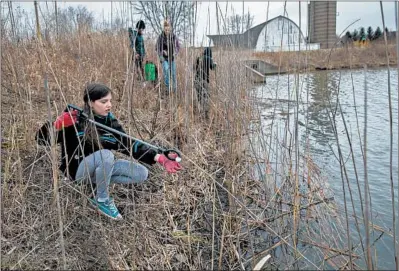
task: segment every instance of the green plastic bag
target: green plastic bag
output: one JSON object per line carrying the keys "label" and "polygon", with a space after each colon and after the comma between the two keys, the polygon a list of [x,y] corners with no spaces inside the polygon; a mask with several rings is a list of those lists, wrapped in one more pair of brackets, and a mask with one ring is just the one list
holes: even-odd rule
{"label": "green plastic bag", "polygon": [[153,82],[157,80],[157,70],[156,65],[152,62],[147,62],[145,65],[144,69],[145,71],[145,80]]}

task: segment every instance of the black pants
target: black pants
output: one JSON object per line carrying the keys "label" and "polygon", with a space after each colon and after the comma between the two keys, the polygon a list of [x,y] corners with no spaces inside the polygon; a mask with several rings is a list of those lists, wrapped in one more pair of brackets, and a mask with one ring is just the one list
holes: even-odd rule
{"label": "black pants", "polygon": [[201,115],[203,115],[207,120],[209,117],[209,110],[210,106],[209,104],[210,100],[209,89],[209,83],[204,80],[196,80],[194,84],[196,89],[197,94],[198,106]]}
{"label": "black pants", "polygon": [[137,72],[139,79],[140,80],[145,81],[145,76],[144,72],[143,63],[144,56],[139,55],[137,54],[133,54],[133,56],[132,56],[134,60],[137,71]]}

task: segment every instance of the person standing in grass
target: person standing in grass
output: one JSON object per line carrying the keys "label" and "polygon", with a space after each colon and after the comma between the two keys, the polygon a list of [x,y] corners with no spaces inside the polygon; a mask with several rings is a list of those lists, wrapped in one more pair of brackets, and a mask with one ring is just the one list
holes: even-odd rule
{"label": "person standing in grass", "polygon": [[[156,50],[163,68],[163,74],[164,84],[169,93],[170,87],[175,93],[177,88],[175,57],[178,53],[180,49],[180,44],[178,39],[175,34],[172,33],[172,29],[168,21],[165,21],[163,25],[163,30],[161,34],[158,38],[156,44]],[[172,84],[172,86],[169,85]]]}
{"label": "person standing in grass", "polygon": [[145,24],[143,20],[139,20],[136,25],[136,30],[135,28],[134,32],[130,26],[128,30],[129,34],[130,46],[133,50],[132,58],[134,60],[138,75],[140,80],[145,81],[144,78],[144,74],[143,63],[146,52],[145,51],[144,38],[143,36],[145,28]]}
{"label": "person standing in grass", "polygon": [[[61,144],[61,162],[60,169],[67,177],[79,183],[93,182],[96,186],[96,196],[89,200],[101,213],[113,219],[123,219],[109,193],[109,187],[111,183],[127,184],[144,182],[148,177],[148,171],[146,167],[138,163],[122,159],[116,159],[111,149],[120,152],[148,165],[160,164],[169,173],[175,173],[182,169],[180,164],[146,145],[100,128],[78,116],[78,111],[74,110],[70,112],[66,109],[53,123],[47,122],[39,129],[36,135],[36,139],[40,145],[50,145],[50,130],[51,124],[55,131],[55,139],[57,144]],[[111,102],[112,96],[111,91],[106,85],[95,83],[86,85],[83,97],[84,105],[84,111],[89,117],[99,123],[125,133],[119,122],[111,112],[112,106]]]}
{"label": "person standing in grass", "polygon": [[210,70],[214,70],[216,67],[216,62],[213,61],[212,54],[212,50],[210,47],[206,47],[202,56],[198,57],[195,64],[195,73],[196,71],[194,85],[196,89],[199,108],[200,113],[207,119],[209,118],[209,107],[210,109],[209,101],[210,97],[209,92],[209,80],[210,76],[209,75]]}

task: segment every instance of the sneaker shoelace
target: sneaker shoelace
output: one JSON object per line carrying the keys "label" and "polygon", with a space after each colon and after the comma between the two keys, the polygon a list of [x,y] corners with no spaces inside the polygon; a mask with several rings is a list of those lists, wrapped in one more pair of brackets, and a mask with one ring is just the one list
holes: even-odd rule
{"label": "sneaker shoelace", "polygon": [[112,212],[118,212],[118,210],[115,205],[113,199],[111,199],[107,201],[106,204],[110,209]]}

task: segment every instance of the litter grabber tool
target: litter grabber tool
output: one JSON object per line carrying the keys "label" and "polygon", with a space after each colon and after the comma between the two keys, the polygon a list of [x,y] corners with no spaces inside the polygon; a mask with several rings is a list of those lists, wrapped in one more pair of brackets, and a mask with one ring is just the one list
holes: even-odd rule
{"label": "litter grabber tool", "polygon": [[[117,130],[97,122],[89,118],[87,114],[80,108],[74,105],[70,104],[67,105],[67,110],[70,111],[70,110],[74,110],[78,111],[78,114],[85,119],[91,123],[105,130],[119,135],[135,141],[140,143],[149,147],[157,150],[163,154],[169,159],[177,162],[181,162],[181,154],[178,150],[170,148],[171,149],[165,149],[151,144],[121,132]],[[168,155],[172,155],[172,157],[170,156]]]}

